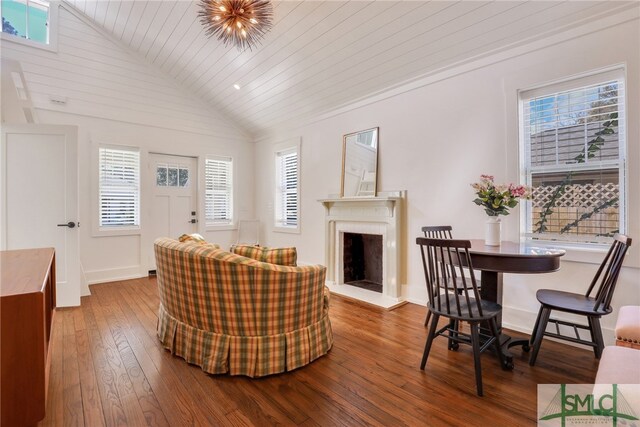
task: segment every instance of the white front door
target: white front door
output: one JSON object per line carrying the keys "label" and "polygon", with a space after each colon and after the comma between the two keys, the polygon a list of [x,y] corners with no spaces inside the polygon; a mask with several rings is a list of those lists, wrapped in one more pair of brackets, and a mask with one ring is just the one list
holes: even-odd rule
{"label": "white front door", "polygon": [[[170,237],[176,239],[182,234],[195,232],[197,228],[197,158],[150,153],[149,162],[148,180],[152,198],[147,215],[148,220],[151,246],[157,237]],[[151,271],[156,269],[153,247],[151,247],[148,264]]]}
{"label": "white front door", "polygon": [[45,247],[54,247],[56,252],[57,306],[75,306],[80,304],[80,274],[79,245],[77,128],[72,126],[34,125],[3,125],[2,130],[1,164],[2,169],[0,190],[2,203],[0,211],[0,248],[6,250]]}

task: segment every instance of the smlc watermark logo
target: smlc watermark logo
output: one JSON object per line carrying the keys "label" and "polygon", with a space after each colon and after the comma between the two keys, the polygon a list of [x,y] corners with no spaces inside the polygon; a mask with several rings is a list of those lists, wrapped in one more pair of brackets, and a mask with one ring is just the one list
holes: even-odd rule
{"label": "smlc watermark logo", "polygon": [[640,421],[637,413],[640,409],[640,385],[634,384],[617,385],[613,384],[540,384],[538,388],[538,426],[559,426],[564,427],[568,425],[610,426],[619,427],[640,427]]}

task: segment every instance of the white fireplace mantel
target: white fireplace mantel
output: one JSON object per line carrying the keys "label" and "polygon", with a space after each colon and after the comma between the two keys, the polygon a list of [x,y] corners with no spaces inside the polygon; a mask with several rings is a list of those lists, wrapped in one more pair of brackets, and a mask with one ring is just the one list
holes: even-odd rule
{"label": "white fireplace mantel", "polygon": [[[404,192],[395,192],[375,197],[330,198],[319,200],[325,208],[325,260],[327,267],[327,284],[332,292],[387,308],[391,308],[402,303],[400,276],[402,237],[402,211]],[[343,235],[346,232],[383,235],[383,291],[380,293],[358,288],[344,284],[342,267],[343,259]]]}

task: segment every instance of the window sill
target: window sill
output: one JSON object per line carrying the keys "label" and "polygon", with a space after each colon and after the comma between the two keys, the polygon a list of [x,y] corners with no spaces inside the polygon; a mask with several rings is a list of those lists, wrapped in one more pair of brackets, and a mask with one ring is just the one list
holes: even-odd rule
{"label": "window sill", "polygon": [[283,233],[296,234],[300,234],[300,227],[288,227],[274,226],[273,230],[271,231],[276,232]]}
{"label": "window sill", "polygon": [[113,227],[115,228],[94,228],[92,235],[94,237],[103,237],[120,236],[124,236],[141,235],[142,233],[141,227],[137,227],[119,228]]}
{"label": "window sill", "polygon": [[57,46],[53,43],[45,44],[31,40],[5,33],[0,33],[1,41],[6,41],[22,45],[44,50],[55,53],[57,53]]}

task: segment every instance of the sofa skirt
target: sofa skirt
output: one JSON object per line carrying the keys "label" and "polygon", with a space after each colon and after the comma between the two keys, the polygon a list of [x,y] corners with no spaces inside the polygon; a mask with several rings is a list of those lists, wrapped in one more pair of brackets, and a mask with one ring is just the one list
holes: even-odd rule
{"label": "sofa skirt", "polygon": [[298,330],[270,336],[234,336],[202,330],[180,321],[169,314],[160,303],[158,315],[158,336],[163,346],[173,354],[183,358],[189,363],[200,366],[206,373],[217,374],[245,375],[251,377],[259,377],[293,370],[308,364],[328,352],[333,345],[333,335],[327,311],[318,322]]}

